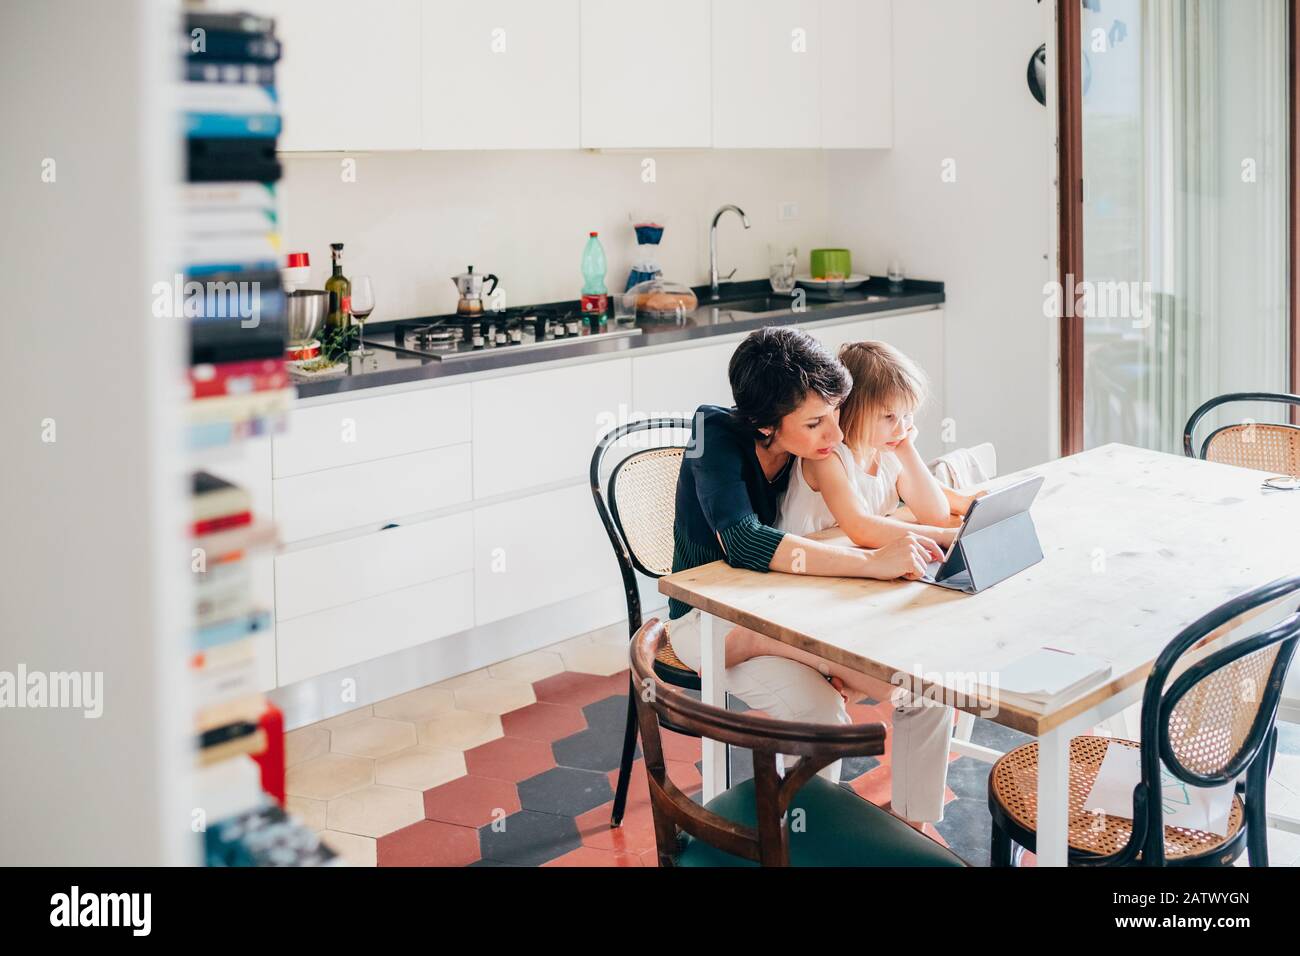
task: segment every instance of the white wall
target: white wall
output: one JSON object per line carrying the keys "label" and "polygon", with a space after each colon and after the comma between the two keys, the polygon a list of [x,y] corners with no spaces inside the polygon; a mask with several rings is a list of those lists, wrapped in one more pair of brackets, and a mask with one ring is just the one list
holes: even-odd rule
{"label": "white wall", "polygon": [[[450,278],[472,264],[477,272],[498,274],[509,306],[578,298],[582,281],[579,262],[590,230],[599,230],[609,263],[607,286],[622,291],[636,246],[630,215],[659,217],[666,227],[659,254],[667,278],[693,285],[708,281],[708,228],[716,208],[730,201],[745,209],[752,226],[747,232],[731,213],[719,225],[719,272],[739,266],[736,278],[767,278],[767,242],[790,242],[805,251],[827,243],[825,170],[819,151],[712,151],[598,152],[571,150],[282,155],[285,171],[281,187],[285,250],[311,253],[316,288],[329,273],[329,242],[344,241],[345,275],[370,274],[378,303],[372,321],[454,312],[457,295]],[[798,202],[799,219],[778,222],[779,203]],[[343,182],[341,163],[348,158],[356,160],[356,182]],[[654,159],[654,182],[643,181],[644,160]]]}
{"label": "white wall", "polygon": [[[7,227],[0,234],[7,312],[3,338],[9,358],[0,381],[0,434],[3,438],[4,504],[0,516],[0,670],[102,672],[102,717],[87,720],[82,709],[0,709],[0,865],[171,865],[191,859],[198,840],[190,830],[191,799],[182,786],[194,758],[187,744],[192,721],[184,665],[188,571],[178,419],[184,361],[180,323],[151,317],[152,284],[171,277],[163,231],[177,170],[175,117],[165,97],[166,68],[175,69],[175,24],[161,0],[89,4],[75,0],[24,0],[0,12],[0,125],[7,133],[0,159],[0,204]],[[54,181],[42,181],[45,160],[53,160]]]}
{"label": "white wall", "polygon": [[[827,152],[828,232],[853,251],[855,268],[881,275],[894,255],[900,258],[907,276],[942,279],[946,284],[946,414],[955,420],[957,445],[994,441],[1003,472],[1057,456],[1057,324],[1043,316],[1043,283],[1055,280],[1055,110],[1038,105],[1025,85],[1030,54],[1053,33],[1051,2],[1038,5],[1020,0],[897,0],[893,16],[895,122],[893,150]],[[941,179],[945,160],[955,161],[956,181]]]}

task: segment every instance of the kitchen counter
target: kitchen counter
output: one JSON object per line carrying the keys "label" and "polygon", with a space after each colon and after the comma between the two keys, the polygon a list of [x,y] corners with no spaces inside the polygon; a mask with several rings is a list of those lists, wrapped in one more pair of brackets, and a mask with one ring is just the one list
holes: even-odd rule
{"label": "kitchen counter", "polygon": [[[679,322],[636,322],[642,334],[627,336],[589,335],[569,343],[540,348],[512,347],[472,360],[445,362],[429,356],[372,346],[375,354],[347,373],[311,378],[294,376],[300,400],[315,397],[425,380],[444,379],[485,371],[546,364],[588,356],[604,356],[723,335],[742,333],[770,325],[806,324],[846,317],[940,305],[945,301],[943,283],[907,279],[901,291],[891,291],[886,279],[878,276],[836,301],[808,299],[801,311],[740,312],[727,308],[727,303],[771,295],[766,279],[724,284],[724,301],[715,305],[707,303],[707,286],[695,289],[702,305]],[[367,323],[366,339],[380,338],[395,326],[395,322]],[[577,308],[575,302],[551,304],[557,308]],[[433,322],[440,316],[419,320]]]}

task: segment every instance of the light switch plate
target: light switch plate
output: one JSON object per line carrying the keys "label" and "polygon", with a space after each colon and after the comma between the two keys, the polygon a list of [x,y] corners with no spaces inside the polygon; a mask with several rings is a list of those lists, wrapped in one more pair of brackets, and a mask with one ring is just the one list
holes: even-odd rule
{"label": "light switch plate", "polygon": [[799,219],[799,207],[797,202],[791,201],[784,201],[779,204],[778,217],[779,221],[787,221]]}

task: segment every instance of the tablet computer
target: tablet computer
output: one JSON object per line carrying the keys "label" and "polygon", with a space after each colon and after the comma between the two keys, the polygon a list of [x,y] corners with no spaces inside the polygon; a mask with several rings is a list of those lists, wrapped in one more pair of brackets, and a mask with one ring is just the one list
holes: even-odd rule
{"label": "tablet computer", "polygon": [[959,546],[964,537],[995,525],[1009,518],[1028,512],[1044,481],[1043,475],[1032,475],[1007,486],[990,492],[986,496],[975,499],[963,518],[963,522],[944,556],[943,560],[930,562],[925,576],[921,579],[929,583],[946,583],[953,574],[970,574],[963,561],[953,559],[958,556]]}

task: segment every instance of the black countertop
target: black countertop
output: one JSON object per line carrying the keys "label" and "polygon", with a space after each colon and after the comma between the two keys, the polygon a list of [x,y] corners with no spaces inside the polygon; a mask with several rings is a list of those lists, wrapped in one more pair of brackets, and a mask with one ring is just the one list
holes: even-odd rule
{"label": "black countertop", "polygon": [[[808,298],[802,311],[787,307],[778,311],[746,312],[729,310],[726,302],[772,296],[766,279],[724,284],[722,303],[708,304],[708,287],[695,288],[701,306],[678,322],[636,322],[642,331],[640,335],[612,336],[593,333],[570,343],[537,348],[504,348],[471,360],[444,362],[429,356],[373,346],[374,356],[355,360],[350,372],[308,379],[294,375],[300,399],[423,380],[446,379],[482,371],[538,365],[586,356],[601,356],[698,339],[747,332],[764,326],[809,323],[844,317],[941,304],[945,300],[943,283],[907,279],[901,291],[892,291],[884,277],[876,277],[834,302]],[[366,339],[378,338],[395,325],[395,321],[366,324]],[[552,303],[548,308],[577,308],[577,303]],[[432,322],[439,317],[418,320]]]}

